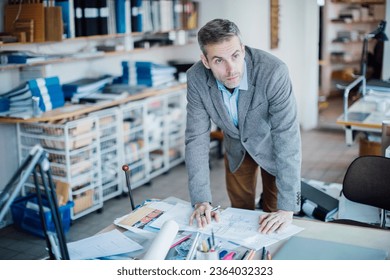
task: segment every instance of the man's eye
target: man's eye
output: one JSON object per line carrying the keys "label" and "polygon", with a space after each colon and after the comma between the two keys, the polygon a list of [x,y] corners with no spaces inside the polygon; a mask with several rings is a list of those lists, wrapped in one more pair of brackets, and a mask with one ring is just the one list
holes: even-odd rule
{"label": "man's eye", "polygon": [[216,59],[215,62],[217,64],[219,64],[223,61],[220,59]]}

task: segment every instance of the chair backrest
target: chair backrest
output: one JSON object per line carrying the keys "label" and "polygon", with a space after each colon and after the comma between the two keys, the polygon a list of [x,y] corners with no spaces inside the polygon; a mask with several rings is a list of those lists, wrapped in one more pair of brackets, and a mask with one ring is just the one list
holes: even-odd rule
{"label": "chair backrest", "polygon": [[343,193],[348,200],[376,207],[387,210],[390,210],[390,158],[379,156],[362,156],[357,158],[350,164],[344,177],[343,186]]}

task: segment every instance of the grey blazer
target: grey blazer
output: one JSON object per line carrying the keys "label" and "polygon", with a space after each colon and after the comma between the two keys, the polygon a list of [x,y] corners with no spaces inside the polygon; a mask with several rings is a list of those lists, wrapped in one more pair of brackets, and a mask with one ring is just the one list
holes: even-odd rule
{"label": "grey blazer", "polygon": [[238,103],[238,128],[234,126],[223,103],[223,99],[211,70],[205,68],[200,60],[187,71],[187,120],[185,136],[186,149],[185,154],[185,160],[188,172],[190,197],[192,204],[205,201],[212,202],[210,186],[209,159],[210,136],[211,120],[224,132],[224,147],[228,158],[230,170],[234,172],[240,165],[244,158],[246,151],[265,170],[276,177],[276,184],[278,188],[278,209],[289,211],[300,211],[301,147],[300,131],[297,116],[296,103],[287,67],[283,62],[274,56],[261,50],[246,47],[245,61],[246,60],[248,80],[248,91],[241,90]]}

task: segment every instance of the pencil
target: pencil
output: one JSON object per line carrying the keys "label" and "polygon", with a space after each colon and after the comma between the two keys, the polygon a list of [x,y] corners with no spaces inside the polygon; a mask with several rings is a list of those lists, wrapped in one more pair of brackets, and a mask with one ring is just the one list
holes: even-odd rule
{"label": "pencil", "polygon": [[255,250],[251,249],[249,253],[245,259],[246,260],[252,260],[255,254]]}
{"label": "pencil", "polygon": [[202,251],[204,252],[208,252],[208,249],[207,244],[205,240],[202,240]]}

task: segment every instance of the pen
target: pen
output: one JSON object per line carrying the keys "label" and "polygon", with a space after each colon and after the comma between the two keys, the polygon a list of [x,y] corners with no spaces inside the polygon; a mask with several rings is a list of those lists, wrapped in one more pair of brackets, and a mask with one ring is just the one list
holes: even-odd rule
{"label": "pen", "polygon": [[209,251],[212,247],[213,249],[213,246],[211,242],[211,238],[209,237],[208,236],[207,240]]}
{"label": "pen", "polygon": [[248,255],[250,251],[249,249],[247,250],[246,250],[241,259],[241,260],[245,260]]}
{"label": "pen", "polygon": [[265,260],[266,254],[266,250],[265,245],[262,250],[262,255],[261,259],[264,260]]}
{"label": "pen", "polygon": [[[213,212],[217,211],[221,206],[219,205],[214,207],[209,211]],[[204,213],[199,216],[203,217],[205,216],[205,213]]]}

